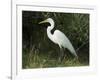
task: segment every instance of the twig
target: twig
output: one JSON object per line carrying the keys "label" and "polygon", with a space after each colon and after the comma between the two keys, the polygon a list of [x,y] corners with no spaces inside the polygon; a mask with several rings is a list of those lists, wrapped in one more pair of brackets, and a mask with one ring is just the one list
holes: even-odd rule
{"label": "twig", "polygon": [[81,48],[88,43],[90,42],[88,41],[87,41],[83,43],[80,47],[76,49],[76,52],[80,50],[80,48]]}

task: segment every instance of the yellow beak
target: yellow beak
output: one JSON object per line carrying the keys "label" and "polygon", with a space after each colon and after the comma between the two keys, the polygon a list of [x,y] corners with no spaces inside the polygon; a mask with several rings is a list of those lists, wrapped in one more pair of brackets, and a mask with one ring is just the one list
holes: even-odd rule
{"label": "yellow beak", "polygon": [[39,22],[39,24],[46,23],[48,21],[46,20]]}

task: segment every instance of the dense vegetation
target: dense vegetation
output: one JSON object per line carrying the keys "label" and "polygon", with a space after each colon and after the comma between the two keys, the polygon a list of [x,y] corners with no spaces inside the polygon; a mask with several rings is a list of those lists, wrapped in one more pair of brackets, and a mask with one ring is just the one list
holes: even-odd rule
{"label": "dense vegetation", "polygon": [[[61,67],[73,66],[82,66],[89,65],[89,14],[73,13],[63,13],[45,12],[41,12],[27,11],[23,11],[22,14],[22,67],[25,68],[36,68],[53,67],[58,67],[63,66]],[[58,61],[59,51],[59,46],[55,44],[51,41],[49,40],[47,36],[46,29],[49,24],[38,24],[39,22],[48,18],[50,18],[54,19],[55,23],[55,27],[52,31],[52,33],[53,33],[55,29],[58,29],[64,33],[69,39],[73,45],[79,57],[79,60],[75,60],[73,56],[72,56],[68,50],[65,50],[65,56],[62,62],[63,63],[59,63]]]}

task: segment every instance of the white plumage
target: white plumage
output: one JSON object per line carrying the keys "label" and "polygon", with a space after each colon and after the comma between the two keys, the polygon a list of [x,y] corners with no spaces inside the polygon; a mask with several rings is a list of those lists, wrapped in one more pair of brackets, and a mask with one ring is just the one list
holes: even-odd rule
{"label": "white plumage", "polygon": [[66,38],[65,34],[58,30],[55,30],[55,31],[53,35],[58,45],[62,46],[63,47],[68,49],[73,55],[77,56],[77,55],[71,43],[67,37]]}
{"label": "white plumage", "polygon": [[75,50],[70,41],[65,35],[64,33],[59,30],[55,30],[53,34],[52,35],[51,31],[54,27],[54,20],[51,18],[49,18],[45,20],[39,23],[39,24],[47,22],[51,23],[50,24],[50,26],[48,26],[47,31],[47,35],[50,40],[56,44],[58,44],[60,48],[60,49],[65,48],[67,48],[74,56],[78,58],[78,57]]}

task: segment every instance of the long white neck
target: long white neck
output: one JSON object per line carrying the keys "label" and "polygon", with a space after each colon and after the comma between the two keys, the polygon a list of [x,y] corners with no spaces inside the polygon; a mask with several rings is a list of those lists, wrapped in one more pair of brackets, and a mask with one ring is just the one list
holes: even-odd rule
{"label": "long white neck", "polygon": [[53,41],[54,41],[53,38],[53,33],[52,35],[51,31],[54,27],[54,21],[52,19],[50,22],[49,20],[50,26],[48,26],[47,30],[47,34],[50,40]]}
{"label": "long white neck", "polygon": [[51,31],[54,27],[54,21],[52,20],[49,21],[50,25],[51,26],[48,26],[47,30],[49,28]]}

